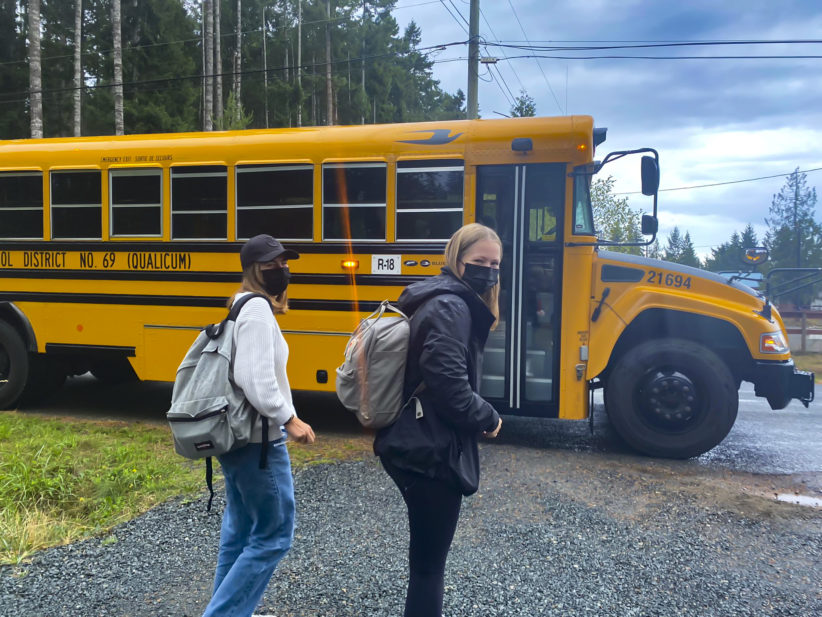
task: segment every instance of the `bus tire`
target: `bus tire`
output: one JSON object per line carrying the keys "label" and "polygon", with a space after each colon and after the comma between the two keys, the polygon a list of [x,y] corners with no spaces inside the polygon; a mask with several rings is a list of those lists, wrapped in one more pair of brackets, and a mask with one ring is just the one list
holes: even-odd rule
{"label": "bus tire", "polygon": [[618,434],[633,448],[647,455],[681,459],[695,457],[713,448],[725,438],[734,424],[738,410],[738,393],[733,375],[723,360],[707,347],[689,340],[667,338],[646,341],[629,350],[617,360],[607,379],[605,391],[605,403],[610,422]]}
{"label": "bus tire", "polygon": [[23,339],[16,329],[4,321],[0,321],[0,409],[7,409],[13,407],[23,391],[29,376],[29,356]]}

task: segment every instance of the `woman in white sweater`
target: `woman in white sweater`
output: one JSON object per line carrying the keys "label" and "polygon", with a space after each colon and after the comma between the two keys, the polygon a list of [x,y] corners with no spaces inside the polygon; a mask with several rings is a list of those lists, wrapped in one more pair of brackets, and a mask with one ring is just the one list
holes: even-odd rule
{"label": "woman in white sweater", "polygon": [[[240,255],[243,272],[242,286],[232,299],[232,303],[247,293],[256,292],[265,294],[269,299],[253,298],[246,303],[236,320],[233,379],[259,414],[251,442],[246,446],[219,457],[225,480],[226,496],[213,594],[203,617],[228,615],[251,616],[261,598],[277,564],[292,546],[295,506],[290,460],[285,444],[286,436],[301,443],[314,443],[313,429],[298,418],[293,405],[286,369],[289,349],[274,315],[287,312],[288,260],[300,258],[297,253],[284,247],[270,235],[259,235],[252,238],[242,247]],[[271,432],[268,443],[267,468],[259,469],[262,440],[262,416],[266,417],[270,426],[283,428]]]}

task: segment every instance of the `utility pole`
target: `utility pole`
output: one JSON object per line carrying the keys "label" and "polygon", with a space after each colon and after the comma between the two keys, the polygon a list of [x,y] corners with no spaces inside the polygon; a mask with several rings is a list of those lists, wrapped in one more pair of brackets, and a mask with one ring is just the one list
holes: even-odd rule
{"label": "utility pole", "polygon": [[798,222],[799,185],[799,176],[797,172],[794,175],[795,182],[794,199],[794,230],[796,237],[796,252],[797,268],[801,267],[801,237]]}
{"label": "utility pole", "polygon": [[467,101],[467,113],[468,119],[476,119],[478,116],[478,85],[479,37],[479,21],[480,13],[479,0],[470,0],[469,37],[468,74]]}

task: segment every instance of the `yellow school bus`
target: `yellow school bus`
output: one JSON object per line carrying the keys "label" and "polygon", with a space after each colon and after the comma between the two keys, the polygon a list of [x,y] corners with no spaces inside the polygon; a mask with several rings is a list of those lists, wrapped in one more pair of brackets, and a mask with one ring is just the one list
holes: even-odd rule
{"label": "yellow school bus", "polygon": [[[763,297],[745,286],[697,269],[602,250],[595,235],[589,193],[595,151],[606,135],[586,116],[200,133],[0,141],[0,406],[13,406],[22,398],[51,392],[69,375],[90,371],[104,379],[134,375],[143,380],[173,380],[178,363],[200,328],[224,317],[226,300],[240,284],[239,248],[248,237],[268,232],[302,255],[291,264],[290,311],[279,319],[291,349],[289,372],[293,389],[331,391],[350,331],[383,299],[396,299],[405,285],[440,271],[445,240],[462,224],[477,221],[495,228],[504,242],[500,323],[486,346],[481,392],[504,413],[584,421],[591,413],[591,391],[602,385],[611,422],[630,445],[649,454],[687,458],[710,449],[724,438],[736,418],[738,385],[748,379],[776,410],[795,397],[807,403],[813,396],[812,375],[795,371],[782,319]],[[658,167],[652,157],[645,157],[651,177]]]}

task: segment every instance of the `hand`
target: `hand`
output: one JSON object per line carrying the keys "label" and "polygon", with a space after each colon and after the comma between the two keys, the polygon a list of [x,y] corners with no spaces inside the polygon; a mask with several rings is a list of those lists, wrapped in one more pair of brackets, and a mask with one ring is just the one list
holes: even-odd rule
{"label": "hand", "polygon": [[497,426],[493,431],[489,432],[483,432],[483,435],[488,438],[496,438],[501,428],[502,424],[502,419],[500,418]]}
{"label": "hand", "polygon": [[295,416],[291,420],[286,423],[284,427],[290,438],[299,443],[309,444],[313,444],[315,440],[315,435],[312,427]]}

